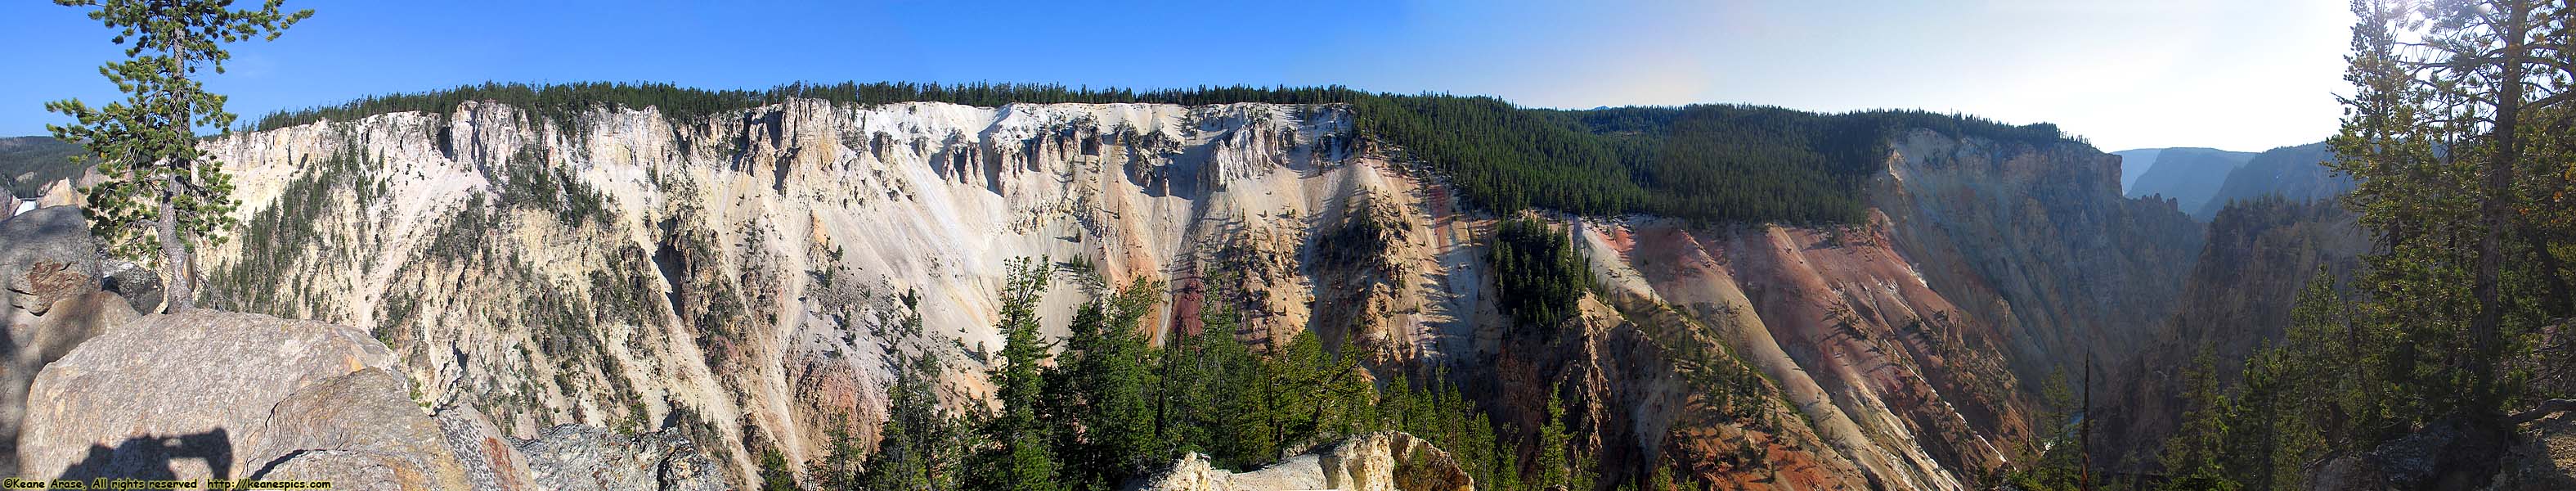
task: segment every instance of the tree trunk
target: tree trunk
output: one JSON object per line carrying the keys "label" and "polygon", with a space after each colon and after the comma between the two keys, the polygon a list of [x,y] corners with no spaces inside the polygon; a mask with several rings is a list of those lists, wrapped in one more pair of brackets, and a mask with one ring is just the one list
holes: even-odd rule
{"label": "tree trunk", "polygon": [[2507,223],[2508,199],[2520,151],[2517,124],[2523,97],[2524,62],[2529,58],[2525,44],[2530,6],[2527,1],[2508,2],[2500,35],[2502,39],[2500,75],[2497,79],[2494,120],[2490,135],[2495,146],[2491,161],[2484,170],[2484,186],[2480,215],[2485,229],[2476,243],[2477,255],[2473,291],[2479,310],[2471,326],[2472,356],[2471,368],[2477,405],[2481,411],[2492,412],[2499,391],[2493,371],[2501,342],[2500,326],[2503,307],[2500,297],[2500,267],[2503,255],[2502,243]]}
{"label": "tree trunk", "polygon": [[164,175],[163,180],[164,187],[158,208],[156,229],[163,256],[163,270],[168,279],[165,284],[168,312],[177,313],[193,308],[192,272],[186,246],[178,231],[178,219],[175,200],[180,193],[178,178],[174,175]]}
{"label": "tree trunk", "polygon": [[[180,211],[176,207],[176,200],[186,193],[185,184],[180,181],[180,175],[193,175],[193,160],[172,159],[170,168],[161,175],[163,187],[157,208],[158,214],[155,226],[162,251],[165,274],[168,278],[164,286],[166,312],[177,313],[192,309],[194,302],[193,264],[178,224]],[[171,65],[168,72],[176,82],[176,87],[187,87],[189,55],[181,50],[173,48],[168,50]],[[172,112],[169,116],[177,131],[186,136],[193,146],[194,137],[189,103],[171,105]],[[168,94],[184,101],[206,96],[202,92],[191,94]]]}

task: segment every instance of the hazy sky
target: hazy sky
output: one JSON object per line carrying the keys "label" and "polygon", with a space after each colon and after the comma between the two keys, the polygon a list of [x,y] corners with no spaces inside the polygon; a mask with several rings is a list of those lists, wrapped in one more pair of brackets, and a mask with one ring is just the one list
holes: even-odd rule
{"label": "hazy sky", "polygon": [[[275,42],[237,44],[231,71],[208,82],[248,119],[274,110],[333,103],[368,94],[427,90],[478,82],[657,81],[712,88],[761,88],[796,80],[1048,82],[1150,88],[1219,84],[1343,84],[1366,90],[1496,95],[1528,106],[1674,105],[1701,102],[1754,103],[1823,111],[1905,107],[1976,114],[2015,123],[2051,121],[2107,150],[2194,145],[2249,151],[2317,141],[2333,132],[2350,17],[2343,0],[2078,0],[1599,2],[1428,1],[1156,2],[1107,6],[1084,2],[481,2],[289,1],[289,8],[315,8],[319,14]],[[41,109],[44,101],[74,96],[98,104],[117,97],[95,66],[120,54],[108,31],[73,9],[35,1],[0,2],[0,131],[0,135],[42,134],[44,124],[66,120]]]}

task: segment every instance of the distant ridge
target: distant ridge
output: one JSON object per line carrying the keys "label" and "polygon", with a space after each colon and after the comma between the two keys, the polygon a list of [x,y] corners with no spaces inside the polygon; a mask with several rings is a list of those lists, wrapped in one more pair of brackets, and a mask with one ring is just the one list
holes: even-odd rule
{"label": "distant ridge", "polygon": [[[2178,207],[2204,223],[2214,216],[2214,209],[2209,213],[2200,212],[2225,181],[2228,175],[2251,159],[2256,154],[2205,148],[2182,147],[2154,149],[2153,164],[2148,168],[2134,170],[2139,173],[2135,180],[2124,188],[2124,195],[2130,197],[2161,196],[2175,200]],[[2124,168],[2124,176],[2133,169]]]}
{"label": "distant ridge", "polygon": [[2214,216],[2230,202],[2249,200],[2268,195],[2278,195],[2293,201],[2306,201],[2336,197],[2353,190],[2354,184],[2349,176],[2339,175],[2322,164],[2334,156],[2325,142],[2275,148],[2258,154],[2228,175],[2223,183],[2201,207],[2184,210],[2195,210],[2195,216]]}

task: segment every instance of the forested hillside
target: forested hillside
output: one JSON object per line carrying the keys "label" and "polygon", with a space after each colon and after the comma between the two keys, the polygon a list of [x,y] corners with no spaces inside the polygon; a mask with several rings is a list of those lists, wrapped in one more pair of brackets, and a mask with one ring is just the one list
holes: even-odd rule
{"label": "forested hillside", "polygon": [[1823,114],[1761,106],[1707,105],[1568,110],[1522,108],[1497,98],[1432,94],[1406,95],[1366,92],[1343,87],[1217,87],[1148,91],[1078,88],[1047,84],[930,84],[892,83],[790,84],[763,91],[716,91],[661,84],[588,83],[537,85],[490,83],[438,91],[372,97],[338,105],[271,114],[258,120],[254,129],[267,130],[324,119],[349,120],[368,115],[404,111],[445,112],[466,101],[490,100],[533,111],[568,128],[575,114],[594,107],[655,108],[674,121],[695,121],[705,116],[798,98],[868,105],[924,100],[993,107],[1016,103],[1163,103],[1189,105],[1240,103],[1349,104],[1357,114],[1362,136],[1402,149],[1439,172],[1470,200],[1500,213],[1540,207],[1590,215],[1649,213],[1708,222],[1854,223],[1862,217],[1861,183],[1882,167],[1891,132],[1920,128],[1955,137],[1972,136],[2007,142],[2048,143],[2070,138],[2048,123],[2014,126],[1971,116],[1900,110]]}
{"label": "forested hillside", "polygon": [[83,167],[72,162],[71,157],[79,151],[78,147],[50,137],[32,136],[0,138],[0,187],[21,197],[35,197],[44,184],[78,175]]}

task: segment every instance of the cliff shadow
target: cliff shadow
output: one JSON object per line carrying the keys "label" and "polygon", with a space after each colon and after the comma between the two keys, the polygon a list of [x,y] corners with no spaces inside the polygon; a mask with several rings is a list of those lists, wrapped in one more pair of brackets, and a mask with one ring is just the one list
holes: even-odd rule
{"label": "cliff shadow", "polygon": [[[23,419],[26,393],[30,390],[35,373],[25,362],[15,357],[20,349],[15,339],[24,330],[33,329],[33,325],[18,325],[7,321],[5,317],[0,317],[0,359],[0,369],[7,372],[0,375],[0,403],[0,476],[13,476],[19,474],[16,458],[19,429]],[[0,307],[0,313],[7,313],[8,307]]]}
{"label": "cliff shadow", "polygon": [[[144,436],[130,437],[114,446],[92,444],[85,457],[57,474],[59,479],[86,480],[94,478],[164,480],[209,478],[230,480],[233,460],[233,450],[227,429],[217,428],[206,432],[173,436]],[[179,476],[171,463],[187,459],[199,459],[210,472],[208,476]]]}

